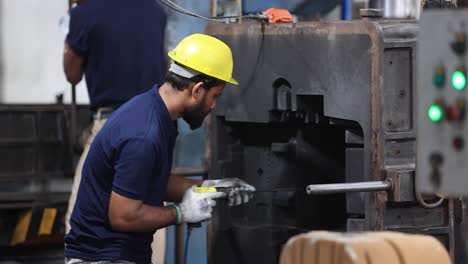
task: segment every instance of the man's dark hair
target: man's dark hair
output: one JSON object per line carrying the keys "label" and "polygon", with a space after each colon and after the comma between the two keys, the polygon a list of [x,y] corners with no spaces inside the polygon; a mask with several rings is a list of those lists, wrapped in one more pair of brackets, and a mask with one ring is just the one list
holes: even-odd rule
{"label": "man's dark hair", "polygon": [[225,81],[219,80],[219,79],[202,74],[194,76],[190,78],[186,78],[176,74],[172,72],[168,72],[166,76],[166,82],[170,83],[172,87],[180,91],[182,91],[190,85],[191,83],[202,82],[204,83],[204,88],[208,90],[216,86],[220,85]]}

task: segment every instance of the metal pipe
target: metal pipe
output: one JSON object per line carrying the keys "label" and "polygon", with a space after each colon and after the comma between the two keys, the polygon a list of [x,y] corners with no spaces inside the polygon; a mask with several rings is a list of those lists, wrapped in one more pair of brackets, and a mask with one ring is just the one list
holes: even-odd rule
{"label": "metal pipe", "polygon": [[352,18],[352,0],[342,0],[342,20],[351,20]]}
{"label": "metal pipe", "polygon": [[306,190],[307,194],[312,195],[334,194],[338,193],[357,192],[367,192],[384,191],[391,190],[393,187],[391,180],[387,180],[383,181],[377,181],[363,182],[349,183],[327,184],[317,184],[307,185]]}
{"label": "metal pipe", "polygon": [[242,23],[242,17],[243,13],[242,0],[236,0],[238,11],[239,18],[238,19],[238,23]]}
{"label": "metal pipe", "polygon": [[215,17],[217,16],[218,0],[212,0],[211,3],[211,16]]}
{"label": "metal pipe", "polygon": [[185,232],[184,225],[180,224],[175,226],[175,264],[184,264],[184,248],[185,242],[184,240],[185,236]]}

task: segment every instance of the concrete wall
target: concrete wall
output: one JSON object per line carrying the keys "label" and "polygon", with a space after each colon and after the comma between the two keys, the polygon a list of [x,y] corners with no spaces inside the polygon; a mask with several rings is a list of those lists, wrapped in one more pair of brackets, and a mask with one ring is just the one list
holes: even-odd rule
{"label": "concrete wall", "polygon": [[[62,65],[62,56],[64,36],[59,27],[59,19],[66,14],[68,7],[68,0],[49,0],[45,1],[29,0],[0,0],[0,103],[53,103],[57,94],[64,93],[65,102],[71,102],[71,89],[64,76]],[[171,49],[184,37],[195,32],[203,32],[207,23],[202,20],[175,13],[168,10],[167,48]],[[198,1],[184,1],[180,3],[186,8],[205,15],[209,15],[209,8],[210,0],[202,0]],[[88,95],[84,79],[77,87],[77,103],[89,103]]]}
{"label": "concrete wall", "polygon": [[[64,15],[68,7],[68,0],[49,0],[45,1],[29,0],[0,0],[0,55],[0,67],[3,73],[3,78],[0,78],[0,103],[50,103],[55,102],[55,96],[59,93],[64,93],[66,102],[70,101],[71,97],[70,86],[65,79],[62,67],[62,55],[64,39],[64,35],[60,30],[58,24],[60,17]],[[85,85],[81,83],[77,88],[78,103],[88,103],[88,97]]]}

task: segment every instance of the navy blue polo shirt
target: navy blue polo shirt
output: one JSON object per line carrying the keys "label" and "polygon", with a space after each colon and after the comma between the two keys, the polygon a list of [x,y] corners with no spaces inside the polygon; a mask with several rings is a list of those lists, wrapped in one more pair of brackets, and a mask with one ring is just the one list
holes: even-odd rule
{"label": "navy blue polo shirt", "polygon": [[156,0],[86,0],[71,10],[69,32],[65,41],[73,51],[85,60],[85,74],[91,108],[94,110],[99,107],[117,107],[131,98],[146,91],[156,83],[164,83],[165,68],[164,39],[166,23],[166,15]]}
{"label": "navy blue polo shirt", "polygon": [[143,201],[146,205],[162,206],[171,169],[174,145],[178,133],[176,124],[172,119],[159,93],[158,88],[154,88],[145,93],[136,96],[113,113],[93,141],[83,167],[82,177],[78,192],[75,206],[70,219],[71,230],[65,237],[66,248],[65,253],[66,257],[76,258],[86,260],[125,260],[140,263],[151,263],[151,244],[154,232],[142,232],[136,233],[115,231],[111,228],[108,215],[110,196],[112,191],[129,198]]}

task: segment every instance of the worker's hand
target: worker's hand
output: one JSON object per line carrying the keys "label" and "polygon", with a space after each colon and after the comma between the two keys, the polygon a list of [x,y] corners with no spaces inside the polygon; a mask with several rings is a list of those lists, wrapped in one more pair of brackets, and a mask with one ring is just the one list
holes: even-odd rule
{"label": "worker's hand", "polygon": [[256,190],[254,186],[250,185],[246,182],[238,178],[223,178],[225,179],[211,180],[206,180],[202,182],[202,187],[223,187],[232,188],[228,194],[228,202],[229,206],[238,205],[243,203],[247,203],[252,198],[255,191]]}
{"label": "worker's hand", "polygon": [[196,223],[204,221],[210,219],[212,215],[212,208],[216,205],[215,198],[220,198],[226,196],[226,194],[221,192],[207,193],[198,193],[194,192],[193,188],[197,186],[193,186],[186,190],[182,201],[179,205],[181,216],[181,223]]}

